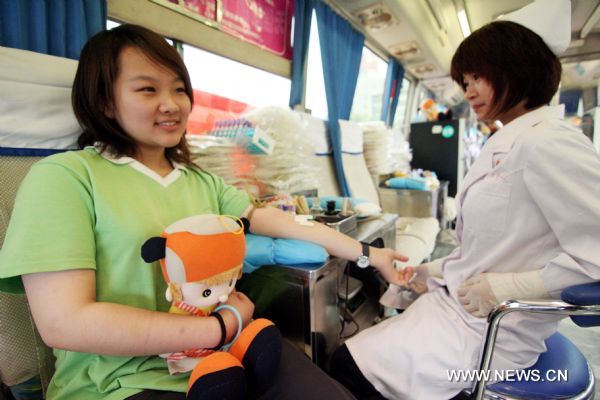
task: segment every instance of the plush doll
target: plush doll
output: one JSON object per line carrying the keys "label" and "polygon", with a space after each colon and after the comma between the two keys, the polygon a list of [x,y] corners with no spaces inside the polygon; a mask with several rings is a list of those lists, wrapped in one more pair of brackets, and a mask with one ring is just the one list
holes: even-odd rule
{"label": "plush doll", "polygon": [[[159,260],[164,279],[167,283],[166,298],[172,305],[168,312],[203,317],[216,317],[221,325],[222,337],[220,345],[213,349],[189,349],[160,356],[166,358],[170,374],[191,371],[187,399],[233,399],[257,396],[267,390],[277,371],[281,354],[281,333],[271,321],[257,318],[241,330],[241,319],[237,310],[225,303],[242,273],[245,245],[244,231],[248,226],[248,221],[235,220],[227,216],[207,214],[189,217],[171,224],[160,236],[148,239],[142,247],[142,257],[147,263]],[[222,308],[230,309],[238,317],[238,333],[231,343],[225,345],[225,325],[217,311]]]}

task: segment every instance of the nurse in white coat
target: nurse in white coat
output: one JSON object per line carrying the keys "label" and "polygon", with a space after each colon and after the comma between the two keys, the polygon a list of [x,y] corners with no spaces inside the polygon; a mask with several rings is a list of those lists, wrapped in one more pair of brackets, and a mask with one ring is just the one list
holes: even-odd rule
{"label": "nurse in white coat", "polygon": [[[538,1],[503,20],[486,25],[463,41],[452,60],[452,76],[464,89],[465,97],[480,120],[489,121],[500,120],[504,125],[488,141],[467,175],[458,197],[459,211],[456,230],[460,246],[446,258],[406,270],[406,278],[416,272],[416,279],[407,286],[425,293],[403,313],[366,330],[349,340],[333,356],[331,373],[359,398],[420,399],[450,399],[463,389],[472,387],[473,382],[452,380],[449,375],[454,371],[476,369],[486,324],[485,317],[497,303],[509,299],[557,298],[564,287],[600,279],[600,159],[587,136],[563,123],[563,106],[547,106],[558,87],[562,69],[556,55],[565,50],[570,39],[570,2],[566,0]],[[556,331],[559,317],[513,313],[503,319],[492,364],[493,370],[515,370],[531,366],[545,349],[544,340]]]}

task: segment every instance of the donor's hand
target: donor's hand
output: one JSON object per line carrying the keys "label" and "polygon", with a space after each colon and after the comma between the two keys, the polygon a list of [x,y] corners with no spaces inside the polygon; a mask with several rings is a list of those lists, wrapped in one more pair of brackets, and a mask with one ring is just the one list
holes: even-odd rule
{"label": "donor's hand", "polygon": [[406,267],[399,272],[401,274],[402,286],[414,291],[419,294],[422,294],[428,291],[426,282],[430,275],[427,267],[424,263],[416,267]]}
{"label": "donor's hand", "polygon": [[371,248],[371,265],[376,268],[387,282],[400,286],[402,286],[402,275],[394,266],[394,261],[400,261],[404,262],[409,261],[407,257],[389,248]]}

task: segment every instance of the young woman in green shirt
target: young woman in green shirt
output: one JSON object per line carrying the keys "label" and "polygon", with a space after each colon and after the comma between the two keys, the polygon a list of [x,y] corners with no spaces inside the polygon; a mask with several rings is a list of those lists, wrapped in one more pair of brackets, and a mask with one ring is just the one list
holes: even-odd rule
{"label": "young woman in green shirt", "polygon": [[[166,313],[169,306],[164,297],[164,285],[159,269],[146,266],[139,255],[140,244],[176,220],[196,214],[210,213],[249,217],[251,232],[274,237],[299,239],[319,243],[332,255],[355,261],[364,252],[359,242],[319,224],[300,226],[287,214],[275,208],[254,209],[246,194],[224,184],[221,179],[203,171],[192,163],[185,138],[187,120],[191,110],[193,94],[188,72],[178,53],[162,37],[140,26],[124,25],[92,37],[82,51],[72,93],[74,112],[84,131],[79,140],[81,150],[51,156],[36,164],[24,181],[19,193],[0,259],[0,284],[18,289],[21,277],[37,327],[44,340],[57,354],[56,372],[47,394],[48,399],[184,399],[188,376],[169,375],[165,361],[155,355],[190,348],[213,348],[221,341],[221,329],[216,317],[197,318]],[[279,372],[271,389],[261,397],[274,399],[351,398],[349,394],[300,353],[285,343]],[[406,259],[392,250],[371,248],[368,261],[390,282],[402,284],[402,278],[393,267],[393,261]],[[244,326],[251,321],[254,305],[243,293],[233,292],[227,303],[239,311]],[[237,332],[237,320],[231,311],[222,310],[228,340]]]}

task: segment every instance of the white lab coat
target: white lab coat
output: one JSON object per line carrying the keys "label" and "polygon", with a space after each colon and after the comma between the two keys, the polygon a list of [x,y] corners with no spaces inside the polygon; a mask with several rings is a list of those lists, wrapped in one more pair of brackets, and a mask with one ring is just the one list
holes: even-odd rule
{"label": "white lab coat", "polygon": [[[542,280],[550,294],[557,298],[563,287],[600,279],[600,158],[587,137],[562,122],[564,108],[543,106],[512,121],[490,138],[465,178],[458,200],[457,235],[461,244],[453,253],[440,261],[444,278],[428,280],[429,292],[422,296],[402,314],[363,331],[346,343],[361,372],[385,397],[392,399],[449,399],[465,388],[471,387],[472,382],[450,382],[447,375],[449,370],[471,370],[477,367],[486,322],[467,313],[457,300],[457,288],[469,277],[482,272],[509,272],[541,269]],[[544,339],[556,332],[558,317],[512,313],[503,319],[492,364],[492,368],[510,370],[529,367],[535,363],[539,354],[545,351]]]}

